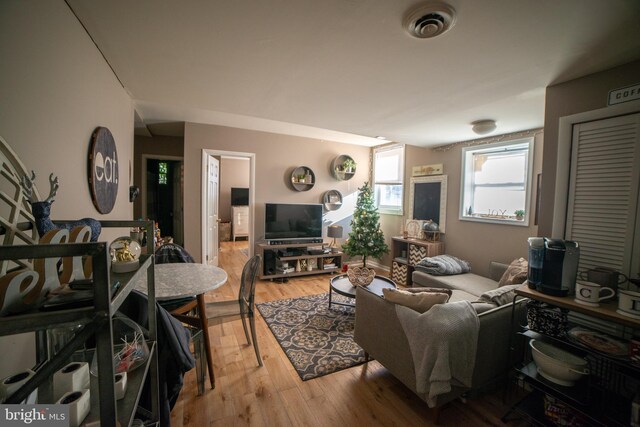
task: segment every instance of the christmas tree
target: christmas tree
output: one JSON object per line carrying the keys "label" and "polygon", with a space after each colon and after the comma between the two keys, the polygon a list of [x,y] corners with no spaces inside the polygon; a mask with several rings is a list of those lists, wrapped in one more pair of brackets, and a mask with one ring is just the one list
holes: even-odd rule
{"label": "christmas tree", "polygon": [[380,227],[378,210],[374,203],[372,188],[366,183],[360,188],[352,221],[351,222],[351,231],[347,240],[343,246],[343,251],[350,256],[363,255],[363,264],[366,268],[366,263],[367,257],[379,258],[390,250],[385,242],[383,233]]}

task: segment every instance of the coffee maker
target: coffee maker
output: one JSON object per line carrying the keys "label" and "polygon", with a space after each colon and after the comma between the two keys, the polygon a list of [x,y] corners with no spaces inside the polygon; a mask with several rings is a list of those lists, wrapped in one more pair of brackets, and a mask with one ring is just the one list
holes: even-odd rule
{"label": "coffee maker", "polygon": [[579,247],[577,242],[568,240],[533,237],[528,239],[529,247],[529,270],[528,279],[529,287],[546,294],[557,296],[564,296],[574,294],[579,257]]}

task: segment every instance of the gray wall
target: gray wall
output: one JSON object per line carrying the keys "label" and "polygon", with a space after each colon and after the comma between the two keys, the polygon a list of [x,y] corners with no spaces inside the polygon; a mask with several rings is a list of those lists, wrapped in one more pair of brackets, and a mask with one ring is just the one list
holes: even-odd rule
{"label": "gray wall", "polygon": [[[345,199],[344,207],[326,216],[328,221],[333,222],[348,221],[352,213],[353,202],[358,188],[368,179],[369,165],[369,148],[341,143],[249,130],[221,126],[185,123],[185,188],[193,190],[185,192],[185,247],[196,259],[200,261],[203,230],[201,226],[201,174],[202,150],[206,149],[250,153],[256,153],[255,212],[255,241],[264,238],[264,202],[299,203],[321,203],[323,192],[333,189],[340,191]],[[338,181],[331,175],[330,166],[334,158],[342,154],[349,154],[358,164],[356,175],[349,181]],[[300,192],[292,190],[290,186],[290,175],[294,167],[303,166],[311,167],[316,177],[316,183],[311,190]]]}
{"label": "gray wall", "polygon": [[558,135],[559,119],[562,117],[606,107],[609,91],[640,82],[640,60],[605,71],[548,87],[546,91],[545,108],[545,133],[544,138],[545,152],[543,157],[541,214],[539,230],[539,236],[551,237],[551,233],[554,207],[556,169],[557,165],[556,160],[558,145]]}
{"label": "gray wall", "polygon": [[[129,172],[133,154],[133,132],[134,114],[132,101],[86,33],[63,1],[44,0],[35,2],[14,0],[3,0],[0,4],[0,133],[17,154],[27,169],[34,169],[38,177],[36,182],[41,194],[47,195],[49,191],[48,177],[51,172],[59,177],[60,188],[52,208],[52,219],[72,219],[86,217],[101,219],[132,219],[132,205],[128,200]],[[109,128],[115,139],[119,161],[119,184],[117,200],[112,212],[106,216],[98,213],[91,201],[87,180],[87,161],[90,138],[93,131],[98,125]],[[0,378],[34,365],[33,339],[31,334],[0,338],[0,347],[5,349],[0,366]],[[100,240],[111,240],[129,230],[104,230]]]}

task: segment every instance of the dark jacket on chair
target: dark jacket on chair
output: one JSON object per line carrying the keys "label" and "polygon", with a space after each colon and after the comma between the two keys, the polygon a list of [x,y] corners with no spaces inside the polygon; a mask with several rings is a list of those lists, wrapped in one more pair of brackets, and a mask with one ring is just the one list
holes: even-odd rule
{"label": "dark jacket on chair", "polygon": [[[184,326],[156,302],[157,336],[159,382],[159,416],[160,426],[170,426],[170,413],[177,400],[183,385],[184,373],[192,369],[195,365],[195,360],[189,349],[190,333]],[[148,328],[148,300],[146,295],[133,290],[124,302],[119,311],[143,327]],[[145,409],[150,410],[151,394],[149,377],[147,377],[140,403]]]}

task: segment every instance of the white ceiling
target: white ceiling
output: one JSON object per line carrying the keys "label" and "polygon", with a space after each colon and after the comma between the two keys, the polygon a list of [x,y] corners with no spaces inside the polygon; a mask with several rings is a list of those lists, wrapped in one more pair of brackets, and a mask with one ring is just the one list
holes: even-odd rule
{"label": "white ceiling", "polygon": [[640,0],[449,0],[457,13],[456,25],[447,33],[435,39],[411,38],[401,26],[405,13],[419,1],[407,0],[66,0],[105,56],[133,100],[141,121],[157,132],[171,133],[182,127],[165,124],[184,121],[217,124],[368,145],[380,144],[374,136],[384,136],[393,141],[424,146],[474,139],[470,123],[479,119],[496,119],[496,135],[544,126],[544,87],[640,59]]}

